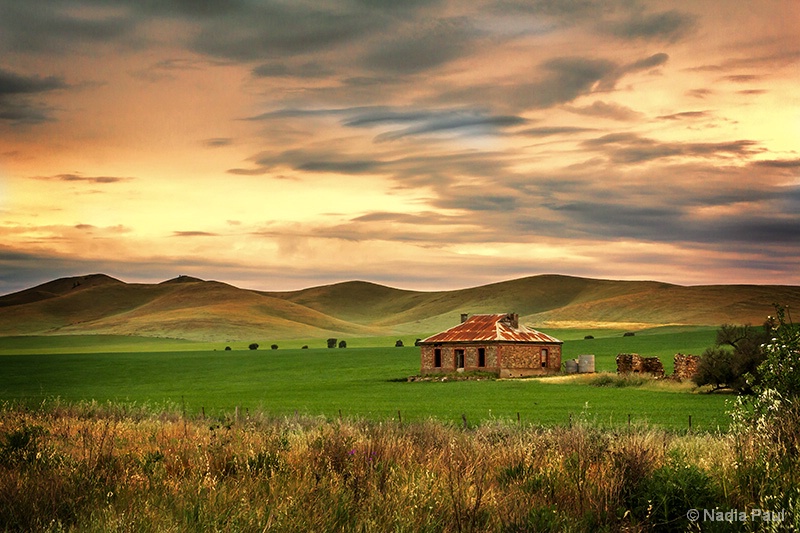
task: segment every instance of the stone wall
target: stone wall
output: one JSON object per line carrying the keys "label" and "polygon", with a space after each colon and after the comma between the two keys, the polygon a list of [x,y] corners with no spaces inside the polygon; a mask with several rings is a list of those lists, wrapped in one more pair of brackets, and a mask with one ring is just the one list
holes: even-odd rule
{"label": "stone wall", "polygon": [[653,375],[655,377],[663,377],[665,373],[663,365],[658,357],[643,357],[638,354],[621,354],[616,357],[617,369],[617,374],[636,373],[645,373]]}
{"label": "stone wall", "polygon": [[673,376],[675,379],[684,380],[692,379],[697,372],[700,359],[700,356],[692,355],[687,355],[678,353],[674,357],[674,371]]}
{"label": "stone wall", "polygon": [[[561,346],[557,344],[549,345],[514,344],[510,343],[500,344],[493,343],[481,344],[450,344],[444,343],[440,345],[420,345],[420,371],[422,375],[453,372],[457,371],[456,364],[456,350],[464,350],[464,372],[492,372],[500,374],[504,377],[518,377],[546,373],[552,373],[560,371],[561,365]],[[485,366],[478,366],[479,358],[478,351],[481,347],[485,350]],[[542,368],[542,349],[548,349],[547,366]],[[435,363],[435,353],[436,349],[441,350],[441,365],[437,367]]]}

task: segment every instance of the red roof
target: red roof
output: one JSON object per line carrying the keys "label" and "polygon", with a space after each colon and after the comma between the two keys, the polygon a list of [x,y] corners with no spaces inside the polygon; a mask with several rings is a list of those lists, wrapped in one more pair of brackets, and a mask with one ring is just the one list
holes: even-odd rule
{"label": "red roof", "polygon": [[513,326],[517,320],[515,315],[503,314],[477,314],[471,316],[464,322],[454,327],[420,341],[426,344],[456,342],[509,342],[532,343],[555,343],[562,344],[562,341],[548,335],[522,325]]}

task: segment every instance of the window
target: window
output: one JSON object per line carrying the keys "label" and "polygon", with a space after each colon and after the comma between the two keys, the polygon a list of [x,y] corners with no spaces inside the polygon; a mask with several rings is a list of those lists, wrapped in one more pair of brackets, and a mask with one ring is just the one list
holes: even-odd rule
{"label": "window", "polygon": [[480,367],[484,367],[486,366],[485,353],[485,348],[478,348],[478,366]]}
{"label": "window", "polygon": [[455,352],[455,365],[457,369],[463,369],[464,367],[464,350],[462,349],[456,349]]}
{"label": "window", "polygon": [[440,348],[436,348],[435,350],[434,348],[434,367],[439,368],[442,366],[441,361],[441,350]]}
{"label": "window", "polygon": [[542,349],[541,350],[541,364],[542,368],[544,368],[548,367],[548,358],[549,354],[548,353],[548,349],[544,348]]}

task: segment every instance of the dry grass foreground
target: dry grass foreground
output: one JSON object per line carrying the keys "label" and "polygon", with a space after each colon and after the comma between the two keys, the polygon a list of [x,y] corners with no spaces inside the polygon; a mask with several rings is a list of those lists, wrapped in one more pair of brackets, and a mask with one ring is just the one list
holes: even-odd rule
{"label": "dry grass foreground", "polygon": [[[749,457],[758,451],[751,440],[730,434],[677,434],[651,428],[599,429],[578,421],[573,427],[521,427],[508,423],[490,423],[468,430],[434,421],[410,424],[301,417],[276,418],[245,413],[227,420],[209,420],[127,406],[90,404],[68,405],[54,403],[35,411],[7,405],[0,408],[0,530],[7,531],[512,531],[685,531],[694,525],[685,518],[689,508],[749,509],[764,504],[763,472],[757,471]],[[702,530],[730,531],[730,524],[705,523]]]}

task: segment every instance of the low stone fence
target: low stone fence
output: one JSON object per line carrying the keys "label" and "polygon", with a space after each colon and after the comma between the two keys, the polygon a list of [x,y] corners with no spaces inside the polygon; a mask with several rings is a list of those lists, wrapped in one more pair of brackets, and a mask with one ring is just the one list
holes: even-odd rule
{"label": "low stone fence", "polygon": [[621,354],[616,357],[617,369],[617,374],[636,373],[645,373],[653,375],[655,377],[663,377],[665,373],[663,365],[658,357],[643,357],[638,354]]}

